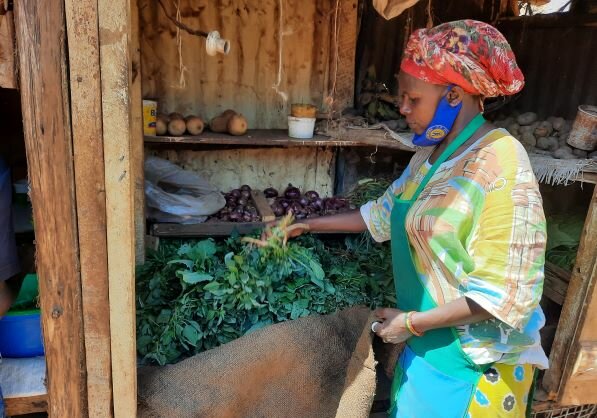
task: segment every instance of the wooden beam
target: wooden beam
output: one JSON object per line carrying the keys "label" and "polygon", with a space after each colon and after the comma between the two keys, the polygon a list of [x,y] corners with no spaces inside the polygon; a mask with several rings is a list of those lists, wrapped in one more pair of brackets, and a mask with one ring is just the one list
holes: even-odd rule
{"label": "wooden beam", "polygon": [[550,356],[550,367],[546,372],[542,384],[552,399],[557,396],[562,384],[570,373],[579,348],[577,343],[587,312],[586,303],[595,287],[596,276],[595,269],[597,254],[597,187],[595,187],[585,222],[580,242],[575,265],[573,269]]}
{"label": "wooden beam", "polygon": [[571,365],[569,375],[566,375],[566,379],[560,399],[561,405],[582,405],[595,404],[597,396],[595,389],[595,385],[597,382],[597,341],[590,342],[581,342],[575,351],[574,361]]}
{"label": "wooden beam", "polygon": [[17,416],[42,412],[48,412],[48,395],[38,395],[34,396],[13,398],[4,398],[5,406],[5,411],[7,416]]}
{"label": "wooden beam", "polygon": [[135,241],[134,208],[136,156],[132,153],[134,138],[131,106],[132,84],[131,2],[125,0],[98,0],[99,32],[102,97],[102,109],[104,148],[106,205],[110,312],[110,323],[119,325],[111,327],[111,342],[114,416],[128,418],[136,416],[136,390],[135,297]]}
{"label": "wooden beam", "polygon": [[69,106],[64,4],[62,0],[39,1],[35,0],[20,0],[14,4],[16,36],[19,54],[20,80],[24,131],[36,235],[37,269],[39,280],[42,320],[48,375],[49,416],[54,417],[87,417],[87,391],[81,296],[81,277],[79,271],[78,235],[75,199],[75,187]]}
{"label": "wooden beam", "polygon": [[558,304],[563,305],[567,291],[571,273],[552,263],[546,261],[545,266],[545,276],[543,294],[547,297]]}
{"label": "wooden beam", "polygon": [[109,307],[106,226],[106,211],[103,150],[98,18],[96,0],[65,0],[68,43],[75,177],[81,270],[83,310],[87,374],[88,410],[91,417],[112,417],[112,386]]}
{"label": "wooden beam", "polygon": [[133,174],[135,191],[134,201],[135,241],[135,258],[136,264],[142,264],[145,259],[145,237],[146,235],[145,224],[144,163],[144,150],[142,102],[142,79],[140,37],[139,15],[138,0],[130,0],[131,16],[131,49],[132,71],[131,99],[132,133]]}

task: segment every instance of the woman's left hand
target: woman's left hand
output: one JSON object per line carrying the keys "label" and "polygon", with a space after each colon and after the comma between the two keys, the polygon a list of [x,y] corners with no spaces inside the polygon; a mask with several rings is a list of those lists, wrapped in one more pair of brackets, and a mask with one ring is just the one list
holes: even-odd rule
{"label": "woman's left hand", "polygon": [[391,308],[381,308],[374,311],[374,315],[378,318],[379,322],[374,327],[375,334],[381,338],[386,343],[398,344],[403,342],[412,336],[412,335],[406,327],[405,320],[406,313],[400,310]]}

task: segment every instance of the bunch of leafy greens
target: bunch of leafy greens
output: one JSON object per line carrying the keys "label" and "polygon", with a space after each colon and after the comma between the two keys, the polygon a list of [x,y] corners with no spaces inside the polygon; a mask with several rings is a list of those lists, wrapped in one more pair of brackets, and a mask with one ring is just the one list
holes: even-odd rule
{"label": "bunch of leafy greens", "polygon": [[146,263],[137,271],[137,349],[147,362],[163,365],[223,344],[266,325],[306,316],[313,313],[326,314],[349,306],[364,305],[371,307],[395,305],[393,289],[389,245],[374,244],[368,236],[363,235],[325,242],[310,235],[287,243],[281,234],[274,234],[262,245],[244,245],[235,237],[218,243],[211,239],[185,242],[175,241],[161,245],[159,250],[148,255]]}
{"label": "bunch of leafy greens", "polygon": [[571,271],[575,263],[581,235],[584,224],[584,219],[582,215],[568,214],[551,215],[547,219],[547,238],[546,259],[564,269]]}

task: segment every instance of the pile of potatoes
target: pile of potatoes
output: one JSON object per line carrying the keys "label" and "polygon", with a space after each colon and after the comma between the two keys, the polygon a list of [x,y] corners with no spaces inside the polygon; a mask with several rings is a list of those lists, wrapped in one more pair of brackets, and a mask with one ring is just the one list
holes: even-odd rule
{"label": "pile of potatoes", "polygon": [[583,159],[590,158],[597,159],[597,151],[589,154],[587,151],[571,147],[567,142],[572,126],[572,121],[566,120],[560,117],[550,117],[545,120],[540,120],[535,112],[526,112],[515,117],[511,116],[504,119],[493,121],[495,126],[507,129],[510,133],[520,141],[528,152],[550,156],[559,159]]}
{"label": "pile of potatoes", "polygon": [[162,135],[181,136],[188,132],[191,135],[198,135],[202,133],[205,127],[205,125],[202,119],[194,115],[190,115],[186,117],[179,113],[173,112],[168,115],[162,114],[158,114],[156,121],[156,135]]}
{"label": "pile of potatoes", "polygon": [[[204,130],[206,126],[205,122],[199,117],[194,115],[189,115],[185,117],[181,113],[174,112],[169,114],[158,114],[156,122],[156,135],[182,136],[188,133],[190,135],[200,135]],[[224,112],[210,121],[209,126],[211,131],[219,133],[228,133],[232,135],[243,135],[246,133],[248,126],[246,118],[241,114],[229,109]]]}

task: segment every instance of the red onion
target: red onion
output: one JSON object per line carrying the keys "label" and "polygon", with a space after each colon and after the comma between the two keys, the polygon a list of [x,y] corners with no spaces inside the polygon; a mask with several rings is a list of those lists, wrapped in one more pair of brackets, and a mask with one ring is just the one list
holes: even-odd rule
{"label": "red onion", "polygon": [[278,196],[278,192],[276,189],[269,187],[271,188],[266,188],[263,192],[266,198],[271,198],[276,197]]}
{"label": "red onion", "polygon": [[246,185],[242,185],[240,188],[241,191],[248,191],[250,192],[252,190],[250,186]]}
{"label": "red onion", "polygon": [[241,196],[241,191],[238,189],[234,189],[230,191],[230,195],[236,198],[242,197]]}
{"label": "red onion", "polygon": [[248,199],[251,197],[251,191],[247,190],[241,190],[241,197]]}
{"label": "red onion", "polygon": [[290,199],[296,199],[300,197],[300,190],[290,184],[289,185],[285,191],[284,196]]}
{"label": "red onion", "polygon": [[310,190],[312,191],[308,191],[305,193],[305,197],[310,201],[314,201],[319,198],[319,194],[315,191],[314,191]]}

